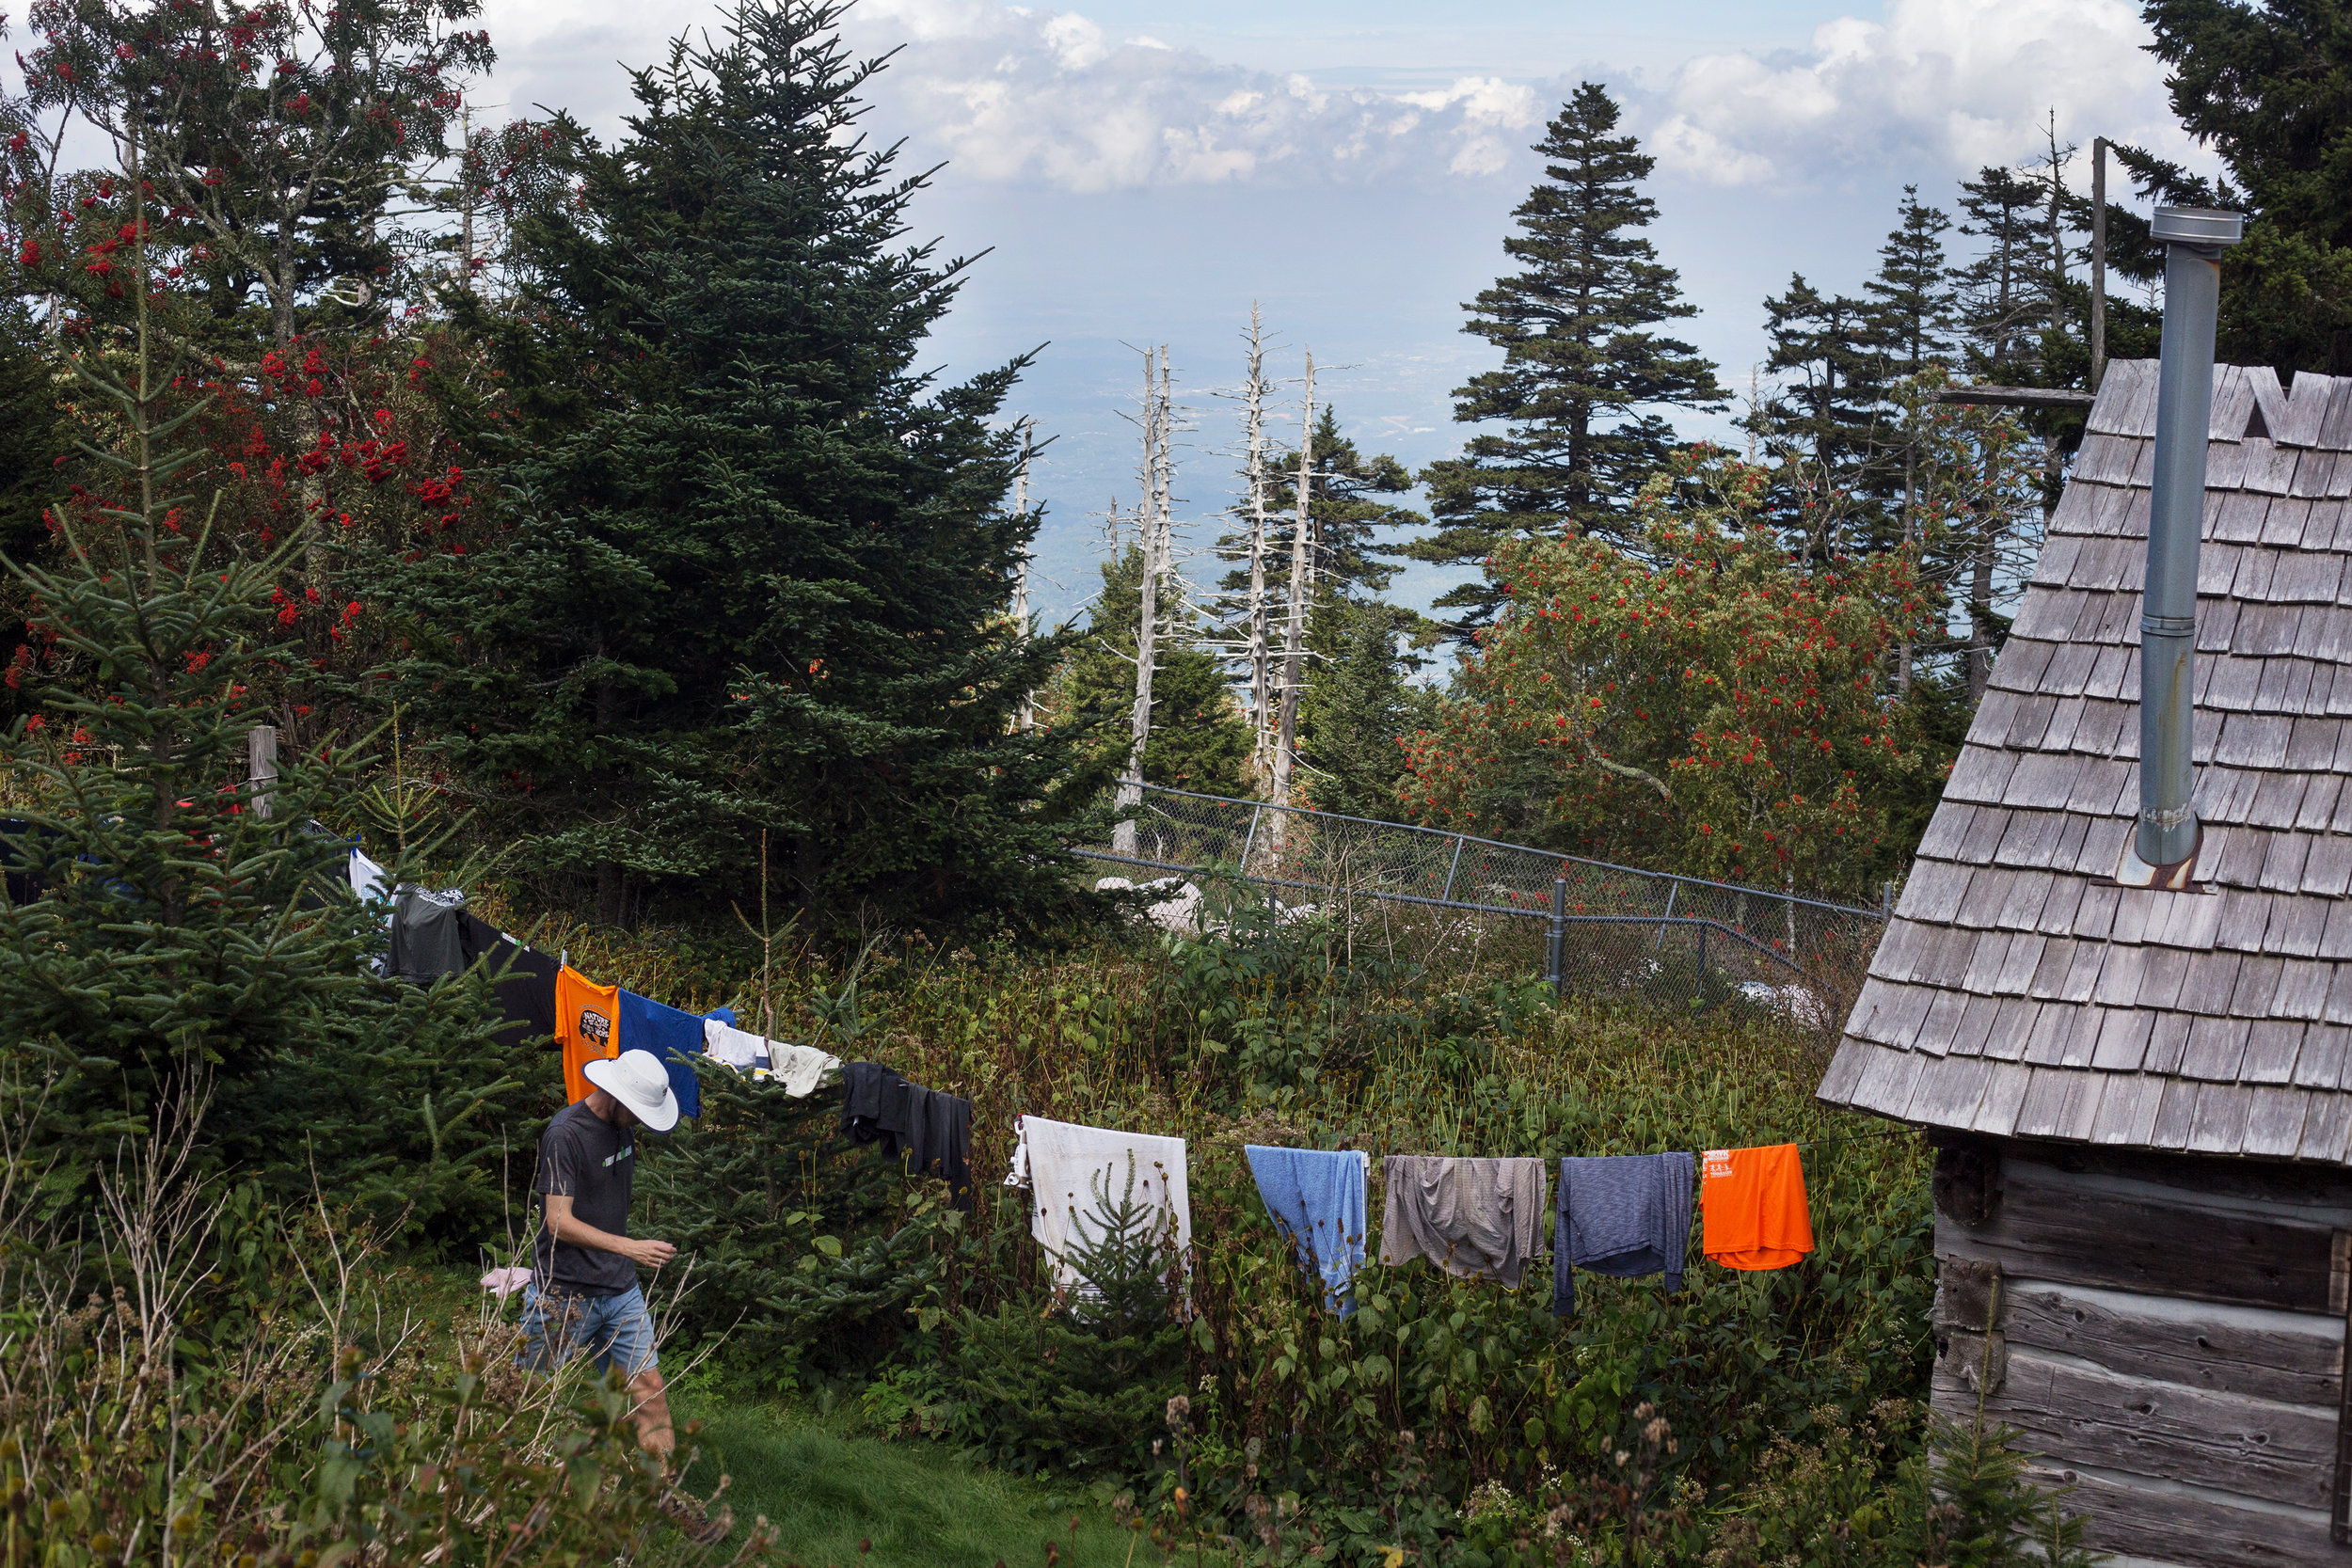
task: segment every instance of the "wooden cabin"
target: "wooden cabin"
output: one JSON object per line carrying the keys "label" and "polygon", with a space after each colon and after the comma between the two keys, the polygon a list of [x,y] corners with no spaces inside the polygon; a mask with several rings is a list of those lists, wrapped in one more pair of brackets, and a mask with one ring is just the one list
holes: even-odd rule
{"label": "wooden cabin", "polygon": [[2198,590],[2193,802],[2204,832],[2188,891],[2122,887],[2115,877],[2137,812],[2139,619],[2155,418],[2156,365],[2114,363],[2005,649],[1819,1094],[1825,1101],[1922,1127],[1936,1148],[1936,1410],[2014,1426],[2041,1481],[2066,1485],[2091,1544],[2124,1564],[2352,1564],[2352,1417],[2344,1377],[2347,1308],[2352,1300],[2352,379],[2216,368]]}

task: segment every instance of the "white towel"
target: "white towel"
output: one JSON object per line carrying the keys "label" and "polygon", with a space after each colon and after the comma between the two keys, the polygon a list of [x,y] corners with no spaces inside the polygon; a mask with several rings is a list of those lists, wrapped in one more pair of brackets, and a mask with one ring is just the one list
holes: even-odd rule
{"label": "white towel", "polygon": [[355,895],[363,903],[371,899],[387,897],[389,894],[384,882],[385,869],[356,847],[350,851],[348,870],[350,884]]}
{"label": "white towel", "polygon": [[841,1067],[840,1059],[810,1047],[769,1040],[714,1020],[705,1020],[705,1053],[741,1071],[766,1067],[789,1096],[802,1097],[815,1090],[825,1071]]}
{"label": "white towel", "polygon": [[1066,1289],[1081,1282],[1066,1258],[1073,1242],[1093,1243],[1103,1234],[1104,1202],[1115,1208],[1126,1194],[1132,1167],[1134,1201],[1172,1216],[1174,1242],[1188,1269],[1191,1240],[1185,1144],[1181,1138],[1129,1132],[1024,1117],[1016,1123],[1017,1142],[1006,1185],[1031,1188],[1031,1232],[1054,1262],[1057,1283]]}

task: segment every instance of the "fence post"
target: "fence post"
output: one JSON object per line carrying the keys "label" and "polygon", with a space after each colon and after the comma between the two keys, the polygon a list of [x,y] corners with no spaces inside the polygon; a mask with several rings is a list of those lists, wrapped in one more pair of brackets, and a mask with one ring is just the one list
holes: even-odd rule
{"label": "fence post", "polygon": [[1240,858],[1240,870],[1246,879],[1250,875],[1251,856],[1256,830],[1263,808],[1260,805],[1254,805]]}
{"label": "fence post", "polygon": [[1466,840],[1465,835],[1457,835],[1454,848],[1449,866],[1449,870],[1439,901],[1449,901]]}
{"label": "fence post", "polygon": [[1707,952],[1708,926],[1703,922],[1698,927],[1697,964],[1694,983],[1693,1003],[1703,1005],[1704,995],[1704,980],[1707,965]]}
{"label": "fence post", "polygon": [[278,749],[278,732],[275,726],[259,725],[248,731],[248,777],[252,788],[251,808],[256,816],[266,819],[272,815],[271,791],[262,786],[275,783],[278,776],[277,762]]}
{"label": "fence post", "polygon": [[1549,977],[1557,999],[1565,991],[1565,957],[1566,927],[1566,879],[1561,878],[1554,880],[1551,898],[1551,915],[1549,925]]}

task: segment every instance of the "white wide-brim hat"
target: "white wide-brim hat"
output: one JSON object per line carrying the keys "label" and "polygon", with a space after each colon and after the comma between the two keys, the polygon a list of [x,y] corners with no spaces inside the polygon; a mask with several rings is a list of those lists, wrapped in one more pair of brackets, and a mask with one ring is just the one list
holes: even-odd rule
{"label": "white wide-brim hat", "polygon": [[581,1069],[589,1082],[627,1106],[650,1130],[658,1133],[669,1132],[679,1120],[680,1109],[666,1070],[658,1057],[644,1050],[628,1050],[612,1058],[590,1060]]}

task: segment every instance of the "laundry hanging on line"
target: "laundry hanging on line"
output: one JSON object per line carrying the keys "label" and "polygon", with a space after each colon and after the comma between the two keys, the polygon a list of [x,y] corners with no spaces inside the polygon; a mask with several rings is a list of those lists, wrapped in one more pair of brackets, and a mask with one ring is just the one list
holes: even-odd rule
{"label": "laundry hanging on line", "polygon": [[[662,1062],[682,1116],[700,1117],[700,1089],[692,1060],[704,1052],[706,1016],[690,1014],[623,989],[618,993],[619,1034],[628,1041],[626,1049],[648,1051]],[[735,1016],[727,1011],[722,1022],[731,1024]]]}
{"label": "laundry hanging on line", "polygon": [[903,1158],[913,1174],[938,1174],[947,1181],[957,1208],[971,1212],[973,1201],[969,1164],[971,1103],[964,1098],[912,1083],[894,1070],[870,1062],[857,1062],[843,1067],[844,1102],[839,1130],[860,1144],[881,1143],[883,1154]]}
{"label": "laundry hanging on line", "polygon": [[1520,1284],[1526,1263],[1541,1247],[1546,1191],[1545,1162],[1535,1158],[1475,1158],[1391,1155],[1383,1160],[1386,1196],[1380,1262],[1394,1266],[1422,1256],[1457,1277],[1493,1280],[1514,1290]]}
{"label": "laundry hanging on line", "polygon": [[1794,1143],[1744,1148],[1708,1150],[1704,1154],[1701,1191],[1703,1255],[1724,1267],[1748,1271],[1774,1270],[1795,1264],[1815,1247],[1800,1149]]}
{"label": "laundry hanging on line", "polygon": [[1326,1307],[1343,1318],[1354,1314],[1353,1277],[1363,1262],[1368,1227],[1366,1196],[1369,1155],[1354,1150],[1316,1150],[1249,1145],[1243,1148],[1263,1200],[1276,1224],[1292,1243],[1301,1265],[1323,1281]]}
{"label": "laundry hanging on line", "polygon": [[596,985],[567,964],[561,967],[556,986],[557,1037],[562,1048],[567,1102],[574,1103],[585,1099],[594,1087],[583,1074],[587,1062],[616,1056],[620,1053],[619,987]]}
{"label": "laundry hanging on line", "polygon": [[1075,1253],[1100,1244],[1112,1214],[1128,1203],[1151,1212],[1188,1270],[1191,1238],[1185,1143],[1182,1138],[1095,1128],[1025,1115],[1016,1122],[1016,1143],[1005,1186],[1028,1188],[1032,1235],[1051,1260],[1057,1287],[1068,1291],[1087,1288]]}
{"label": "laundry hanging on line", "polygon": [[496,1033],[513,1041],[535,1041],[553,1046],[557,1028],[556,986],[561,965],[555,958],[529,947],[468,911],[461,915],[461,934],[468,965],[487,965],[494,977],[494,995],[507,1021]]}
{"label": "laundry hanging on line", "polygon": [[1681,1289],[1687,1256],[1692,1200],[1693,1159],[1687,1151],[1614,1157],[1565,1158],[1560,1160],[1553,1242],[1554,1315],[1567,1318],[1575,1313],[1574,1268],[1624,1278],[1663,1274],[1668,1292]]}
{"label": "laundry hanging on line", "polygon": [[713,1019],[706,1022],[704,1053],[713,1059],[756,1077],[764,1073],[792,1097],[805,1097],[817,1088],[825,1073],[842,1069],[841,1059],[812,1047],[768,1039]]}
{"label": "laundry hanging on line", "polygon": [[461,917],[465,908],[465,893],[456,889],[433,890],[404,887],[394,896],[390,922],[389,972],[398,978],[425,983],[445,975],[461,974],[466,966]]}
{"label": "laundry hanging on line", "polygon": [[385,869],[355,846],[348,854],[347,874],[354,894],[363,904],[373,899],[389,897],[389,891]]}

